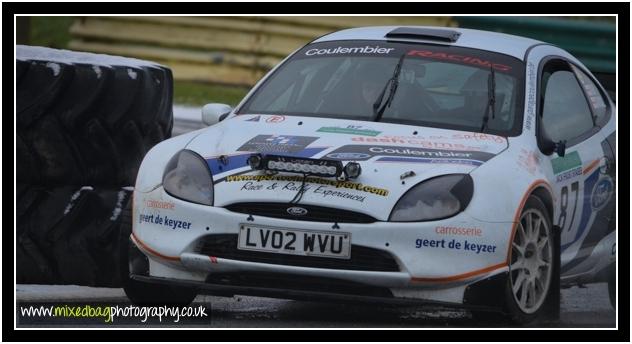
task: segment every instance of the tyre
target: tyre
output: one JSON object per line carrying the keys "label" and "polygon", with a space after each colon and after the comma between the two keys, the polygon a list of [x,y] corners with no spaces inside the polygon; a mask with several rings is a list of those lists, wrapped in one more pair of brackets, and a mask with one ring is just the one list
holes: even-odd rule
{"label": "tyre", "polygon": [[123,211],[121,217],[122,217],[119,241],[121,250],[119,255],[120,259],[119,263],[123,288],[127,296],[133,304],[144,306],[168,305],[175,306],[186,306],[192,303],[197,295],[197,290],[188,288],[143,282],[131,279],[129,274],[131,261],[130,260],[131,245],[130,236],[132,232],[132,201],[128,205]]}
{"label": "tyre", "polygon": [[527,200],[521,214],[512,242],[512,248],[507,281],[505,291],[505,309],[513,323],[525,325],[553,316],[559,317],[559,244],[548,211],[540,199],[531,195]]}
{"label": "tyre", "polygon": [[120,273],[116,264],[119,250],[117,241],[120,219],[121,208],[125,206],[131,194],[131,188],[99,188],[70,186],[54,187],[43,187],[18,184],[17,202],[16,253],[16,283],[45,284],[71,284],[100,287],[120,287]]}
{"label": "tyre", "polygon": [[133,185],[139,165],[146,152],[157,143],[171,136],[173,122],[172,101],[172,74],[168,68],[149,62],[127,58],[17,45],[16,50],[16,107],[17,111],[16,128],[17,182],[41,185],[81,185],[122,186]]}

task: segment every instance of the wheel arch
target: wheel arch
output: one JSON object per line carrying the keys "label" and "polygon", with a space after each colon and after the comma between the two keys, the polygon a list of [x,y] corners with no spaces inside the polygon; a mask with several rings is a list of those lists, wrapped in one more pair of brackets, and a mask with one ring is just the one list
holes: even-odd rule
{"label": "wheel arch", "polygon": [[[552,188],[545,179],[538,179],[529,185],[525,191],[521,200],[516,209],[507,252],[506,261],[507,265],[509,265],[511,252],[511,243],[513,242],[518,222],[527,200],[532,195],[537,197],[542,201],[550,216],[552,224],[553,222],[553,203]],[[558,232],[555,225],[552,227]]]}
{"label": "wheel arch", "polygon": [[[529,194],[535,196],[541,200],[545,206],[550,217],[552,222],[554,218],[554,208],[553,197],[548,189],[542,185],[539,185]],[[554,224],[553,227],[557,227]]]}

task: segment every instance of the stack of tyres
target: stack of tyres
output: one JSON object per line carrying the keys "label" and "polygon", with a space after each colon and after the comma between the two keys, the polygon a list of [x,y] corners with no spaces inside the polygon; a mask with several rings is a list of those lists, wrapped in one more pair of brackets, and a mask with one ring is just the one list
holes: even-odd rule
{"label": "stack of tyres", "polygon": [[17,227],[16,232],[17,283],[70,284],[115,287],[121,285],[118,237],[122,211],[130,200],[138,168],[146,152],[159,142],[170,137],[173,124],[172,96],[173,82],[171,71],[166,67],[150,62],[129,58],[26,46],[16,46],[16,171],[17,175],[16,206]]}

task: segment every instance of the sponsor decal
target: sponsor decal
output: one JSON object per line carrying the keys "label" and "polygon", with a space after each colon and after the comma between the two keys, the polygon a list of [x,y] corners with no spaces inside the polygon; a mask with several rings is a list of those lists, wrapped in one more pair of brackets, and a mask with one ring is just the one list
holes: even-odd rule
{"label": "sponsor decal", "polygon": [[[614,211],[614,179],[608,176],[604,176],[597,168],[584,180],[583,197],[578,227],[569,226],[567,235],[562,235],[562,241],[561,250],[567,252],[568,257],[573,257],[561,269],[562,274],[569,271],[583,262],[591,256],[590,252],[594,250],[606,235],[612,232],[613,228],[608,225],[608,220]],[[605,192],[609,189],[611,190],[610,195],[606,197]],[[600,194],[595,201],[595,193]],[[599,207],[596,209],[592,208],[595,204]],[[577,184],[579,184],[579,180],[570,185]],[[568,208],[570,208],[570,199],[568,203]],[[575,203],[577,203],[577,197],[575,197]],[[598,187],[599,183],[603,186]],[[564,192],[564,186],[561,191]]]}
{"label": "sponsor decal", "polygon": [[170,218],[167,216],[162,216],[158,214],[150,214],[152,215],[140,213],[139,216],[139,223],[147,223],[161,225],[169,228],[174,230],[179,229],[191,229],[191,222]]}
{"label": "sponsor decal", "polygon": [[253,191],[270,190],[274,190],[309,193],[317,194],[323,197],[335,197],[352,200],[360,202],[364,202],[367,197],[342,191],[332,190],[327,189],[327,187],[322,185],[315,188],[308,184],[303,187],[301,192],[301,182],[296,182],[274,183],[267,186],[267,187],[263,184],[256,184],[256,182],[249,181],[243,184],[239,191]]}
{"label": "sponsor decal", "polygon": [[316,131],[321,132],[334,133],[345,134],[359,135],[372,136],[376,136],[382,132],[378,131],[360,126],[350,125],[346,127],[322,127]]}
{"label": "sponsor decal", "polygon": [[145,200],[144,204],[145,204],[146,207],[151,208],[163,209],[168,210],[172,210],[175,208],[175,204],[171,202],[155,200]]}
{"label": "sponsor decal", "polygon": [[582,162],[580,157],[577,151],[573,151],[575,152],[568,153],[563,157],[558,157],[552,160],[551,161],[553,172],[556,177],[556,182],[560,182],[577,177],[582,175]]}
{"label": "sponsor decal", "polygon": [[367,46],[361,47],[343,47],[339,46],[335,48],[312,49],[308,49],[305,53],[306,56],[333,55],[344,54],[388,54],[396,48],[386,48],[378,46]]}
{"label": "sponsor decal", "polygon": [[[352,200],[360,202],[364,202],[366,197],[341,191],[331,190],[324,186],[319,186],[313,190],[313,193],[319,195],[323,197],[335,197]],[[370,187],[365,186],[360,188],[361,191],[367,192],[375,194],[379,194],[383,193],[382,189],[377,189]]]}
{"label": "sponsor decal", "polygon": [[383,157],[376,160],[376,162],[383,162],[390,163],[388,162],[409,163],[437,164],[450,164],[463,165],[478,166],[482,165],[482,162],[474,160],[460,159],[445,159],[423,158],[418,158],[396,157]]}
{"label": "sponsor decal", "polygon": [[527,130],[531,130],[535,113],[536,93],[535,88],[536,82],[536,69],[533,63],[529,61],[527,69],[528,88],[527,97],[527,106],[525,126]]}
{"label": "sponsor decal", "polygon": [[379,146],[377,147],[370,147],[369,151],[376,154],[385,155],[410,156],[428,156],[438,158],[468,158],[472,156],[472,153],[454,151],[424,150],[420,150],[416,148],[396,147],[389,147]]}
{"label": "sponsor decal", "polygon": [[[482,133],[473,133],[469,134],[453,134],[450,139],[458,139],[475,141],[479,142],[480,141],[492,141],[496,143],[504,143],[505,139],[504,138],[500,136]],[[434,137],[430,136],[431,140]]]}
{"label": "sponsor decal", "polygon": [[[560,203],[561,203],[560,217],[558,221],[558,226],[567,234],[562,236],[562,243],[561,248],[562,252],[579,240],[583,235],[590,223],[594,221],[593,214],[596,212],[592,210],[591,201],[592,191],[599,180],[600,170],[596,170],[584,180],[583,195],[582,203],[578,226],[572,226],[575,219],[575,214],[570,215],[571,201],[567,195],[565,202],[564,193],[569,194],[568,186],[562,187],[561,193],[562,195]],[[573,208],[577,208],[577,203],[580,199],[577,194],[579,191],[579,180],[570,185],[571,190],[570,194],[574,195],[574,204]],[[567,216],[569,219],[567,222]]]}
{"label": "sponsor decal", "polygon": [[241,188],[240,190],[243,191],[259,191],[264,189],[265,185],[261,184],[256,184],[252,182],[246,182]]}
{"label": "sponsor decal", "polygon": [[[349,153],[364,154],[371,156],[413,158],[423,158],[416,160],[406,160],[402,162],[415,162],[426,163],[430,162],[439,163],[463,163],[479,165],[495,156],[493,154],[484,152],[472,151],[445,150],[441,149],[426,149],[415,147],[385,146],[359,145],[348,145],[340,147],[329,154]],[[391,159],[378,159],[378,161],[399,161]],[[359,159],[355,160],[368,160],[369,157]]]}
{"label": "sponsor decal", "polygon": [[478,237],[482,236],[482,229],[474,227],[468,228],[464,227],[442,226],[436,226],[435,229],[435,233],[441,235],[449,235],[472,236],[478,236]]}
{"label": "sponsor decal", "polygon": [[[432,139],[424,139],[423,137],[411,136],[393,136],[387,135],[385,136],[365,138],[367,137],[354,137],[351,139],[353,142],[383,144],[399,144],[420,146],[421,148],[436,149],[479,151],[481,147],[469,146],[459,143],[443,142],[439,142]],[[438,139],[449,139],[451,138],[442,137]]]}
{"label": "sponsor decal", "polygon": [[331,153],[326,155],[326,157],[333,159],[340,160],[365,160],[371,157],[371,155],[370,154],[360,153]]}
{"label": "sponsor decal", "polygon": [[308,212],[308,210],[304,208],[300,207],[291,207],[286,209],[286,212],[291,215],[298,216],[303,216],[307,214]]}
{"label": "sponsor decal", "polygon": [[511,70],[511,67],[503,64],[493,62],[472,56],[468,56],[456,54],[452,54],[441,52],[436,52],[428,50],[412,50],[407,53],[408,56],[414,56],[427,58],[431,59],[452,61],[457,63],[474,65],[478,67],[490,68],[491,67],[501,72],[507,72]]}
{"label": "sponsor decal", "polygon": [[418,238],[415,242],[415,247],[419,249],[422,248],[436,248],[456,250],[464,251],[478,254],[495,253],[497,246],[495,245],[484,244],[480,244],[466,240],[462,241],[455,239],[446,242],[446,239],[439,240]]}
{"label": "sponsor decal", "polygon": [[259,114],[258,116],[254,116],[244,121],[256,122],[259,122],[261,118],[261,117]]}
{"label": "sponsor decal", "polygon": [[[275,183],[267,186],[267,190],[283,190],[298,191],[303,180],[303,176],[285,175],[234,175],[226,177],[225,182],[254,182],[258,183],[264,181],[271,181],[292,182],[282,185]],[[310,186],[306,184],[316,184],[328,186],[338,189],[348,189],[372,194],[385,197],[389,195],[389,190],[351,181],[343,181],[314,177],[305,177],[306,188]],[[321,189],[316,193],[321,193],[325,195],[333,195],[330,193],[324,193],[325,189]],[[250,185],[255,185],[254,183]]]}
{"label": "sponsor decal", "polygon": [[284,121],[285,120],[285,116],[279,115],[275,115],[270,117],[269,116],[266,120],[266,123],[279,123]]}
{"label": "sponsor decal", "polygon": [[535,175],[536,171],[540,171],[540,160],[538,155],[533,151],[522,148],[519,154],[518,159],[518,165],[532,175]]}
{"label": "sponsor decal", "polygon": [[594,210],[598,210],[604,207],[610,198],[612,194],[613,188],[613,184],[609,178],[604,178],[597,183],[594,188],[592,193],[591,200],[591,205]]}
{"label": "sponsor decal", "polygon": [[301,151],[314,141],[318,139],[318,137],[283,135],[258,135],[253,138],[237,149],[239,151],[247,151],[265,153],[293,153]]}
{"label": "sponsor decal", "polygon": [[590,81],[580,69],[575,66],[576,65],[571,64],[571,67],[585,92],[585,93],[589,100],[591,106],[593,110],[603,109],[607,107],[595,84]]}

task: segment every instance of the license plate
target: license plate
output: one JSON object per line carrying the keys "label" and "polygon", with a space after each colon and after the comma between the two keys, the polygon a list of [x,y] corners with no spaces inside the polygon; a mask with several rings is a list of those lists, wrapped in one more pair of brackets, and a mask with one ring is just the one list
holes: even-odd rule
{"label": "license plate", "polygon": [[293,255],[310,256],[319,256],[346,259],[350,258],[351,237],[350,233],[308,231],[304,230],[270,227],[261,226],[246,224],[241,224],[240,228],[238,244],[238,249],[245,250],[259,251]]}

